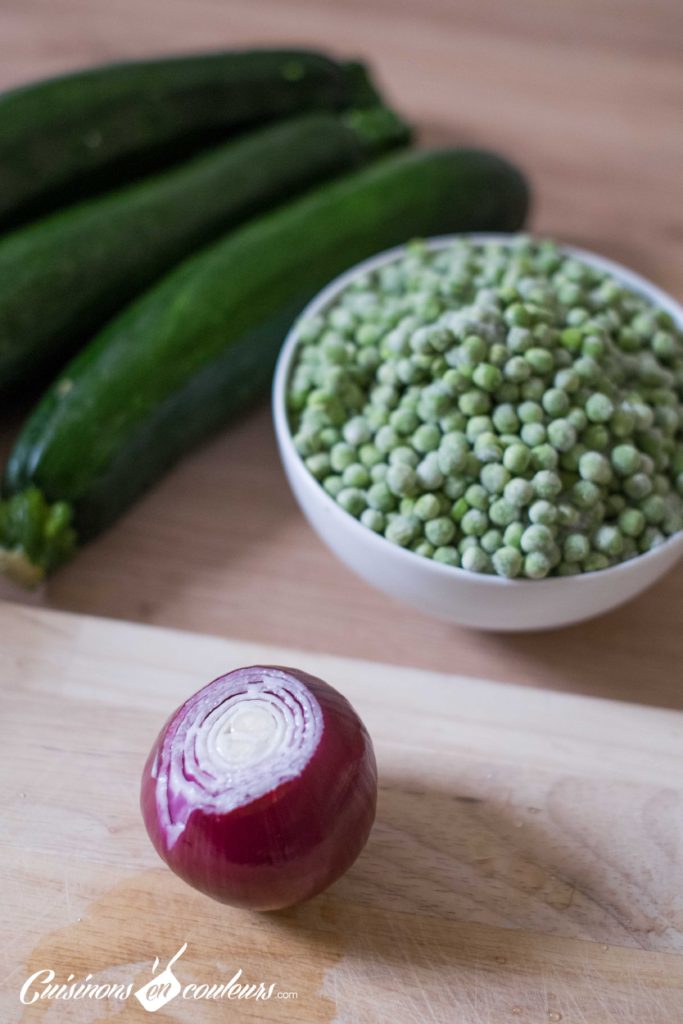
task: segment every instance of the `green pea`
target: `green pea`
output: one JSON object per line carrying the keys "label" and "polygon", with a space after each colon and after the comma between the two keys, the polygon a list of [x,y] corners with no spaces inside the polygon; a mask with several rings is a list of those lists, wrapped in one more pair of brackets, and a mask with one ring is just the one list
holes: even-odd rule
{"label": "green pea", "polygon": [[469,508],[460,521],[460,528],[464,534],[478,537],[483,536],[488,527],[488,516],[482,510],[475,508]]}
{"label": "green pea", "polygon": [[460,566],[460,557],[456,548],[449,546],[444,546],[436,549],[433,556],[434,560],[439,563],[456,567]]}
{"label": "green pea", "polygon": [[385,517],[383,513],[375,509],[367,508],[362,511],[360,518],[361,523],[370,529],[374,532],[383,533],[385,529],[386,523]]}
{"label": "green pea", "polygon": [[461,559],[461,567],[467,571],[478,573],[485,573],[490,571],[491,562],[487,553],[481,547],[475,546],[467,548],[463,553]]}
{"label": "green pea", "polygon": [[455,534],[455,526],[452,519],[443,516],[439,516],[426,522],[424,529],[427,540],[436,547],[448,546]]}
{"label": "green pea", "polygon": [[523,567],[523,556],[517,547],[505,545],[497,549],[492,556],[492,562],[494,570],[497,574],[506,578],[514,578],[520,575]]}
{"label": "green pea", "polygon": [[360,516],[361,512],[366,508],[366,497],[362,490],[354,487],[343,487],[338,493],[336,497],[338,504],[353,516]]}
{"label": "green pea", "polygon": [[605,423],[609,421],[614,412],[614,405],[610,398],[606,395],[597,391],[587,399],[585,408],[589,421],[596,423]]}
{"label": "green pea", "polygon": [[598,484],[608,484],[612,478],[612,472],[610,461],[603,455],[595,451],[587,451],[581,457],[579,461],[579,472],[582,479]]}

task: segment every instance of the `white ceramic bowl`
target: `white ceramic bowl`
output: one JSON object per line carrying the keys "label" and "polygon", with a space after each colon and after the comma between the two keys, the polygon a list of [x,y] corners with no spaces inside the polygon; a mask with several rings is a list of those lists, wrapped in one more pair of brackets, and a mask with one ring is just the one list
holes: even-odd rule
{"label": "white ceramic bowl", "polygon": [[[297,321],[289,332],[280,355],[273,386],[274,421],[281,456],[290,485],[302,509],[314,529],[339,558],[364,579],[391,596],[403,600],[423,612],[448,621],[475,628],[500,631],[538,630],[561,626],[599,615],[639,594],[675,565],[683,553],[683,532],[676,534],[655,550],[608,569],[569,577],[553,577],[541,580],[508,580],[500,577],[472,573],[435,562],[400,547],[377,535],[341,508],[309,473],[292,442],[286,411],[286,390],[292,362],[298,344]],[[563,251],[607,272],[632,290],[639,292],[664,309],[683,327],[683,307],[642,277],[613,262],[583,250],[564,245]],[[404,245],[365,260],[331,282],[307,306],[300,318],[316,315],[332,304],[355,276],[371,271],[403,255]],[[432,249],[448,246],[455,236],[446,236],[428,240]],[[510,241],[505,235],[470,235],[474,241]]]}

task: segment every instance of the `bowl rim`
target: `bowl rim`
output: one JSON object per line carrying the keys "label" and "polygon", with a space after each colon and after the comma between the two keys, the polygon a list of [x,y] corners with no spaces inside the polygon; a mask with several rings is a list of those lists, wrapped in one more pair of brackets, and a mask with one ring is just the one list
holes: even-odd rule
{"label": "bowl rim", "polygon": [[[379,252],[353,265],[335,277],[310,300],[296,317],[285,338],[278,357],[272,385],[272,411],[278,443],[293,457],[297,469],[314,489],[328,513],[337,517],[371,547],[379,545],[378,551],[406,561],[406,567],[419,567],[453,579],[462,578],[500,587],[553,587],[571,580],[575,586],[588,584],[596,579],[617,578],[632,571],[646,561],[662,561],[672,549],[683,548],[683,530],[678,531],[655,548],[607,568],[566,576],[550,576],[537,580],[480,573],[435,561],[394,543],[371,530],[339,505],[310,473],[293,442],[286,407],[286,390],[294,357],[299,344],[298,329],[303,320],[330,306],[352,281],[363,274],[371,272],[400,258],[412,243],[408,241]],[[679,327],[683,330],[683,305],[647,278],[615,261],[586,249],[569,244],[554,242],[562,252],[606,272],[671,315]],[[520,237],[539,242],[555,240],[527,233],[470,232],[426,237],[420,240],[430,251],[440,251],[462,238],[478,243],[502,244],[511,247]]]}

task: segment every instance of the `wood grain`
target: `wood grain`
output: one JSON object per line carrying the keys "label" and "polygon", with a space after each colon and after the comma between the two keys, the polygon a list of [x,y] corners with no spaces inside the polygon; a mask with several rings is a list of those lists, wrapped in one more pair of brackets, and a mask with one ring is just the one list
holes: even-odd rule
{"label": "wood grain", "polygon": [[[599,251],[625,262],[683,298],[683,204],[681,195],[683,80],[680,68],[683,30],[679,0],[612,0],[608,3],[479,0],[205,0],[0,0],[0,86],[7,86],[89,62],[175,50],[270,42],[319,45],[369,58],[394,101],[420,125],[423,140],[458,141],[501,149],[527,169],[537,191],[533,229]],[[351,576],[319,544],[293,504],[277,462],[267,410],[262,410],[187,460],[137,508],[33,600],[54,607],[156,623],[411,664],[558,689],[683,708],[683,580],[679,570],[634,603],[595,622],[560,632],[516,637],[478,635],[437,623],[395,604]],[[6,418],[1,444],[6,448],[16,425]],[[18,597],[4,585],[0,594]]]}
{"label": "wood grain", "polygon": [[[683,714],[527,689],[478,680],[6,605],[0,609],[0,705],[5,737],[0,750],[3,814],[0,896],[3,905],[0,1017],[6,1024],[149,1020],[133,998],[124,1005],[56,1002],[21,1008],[17,996],[22,983],[33,972],[51,966],[60,980],[69,975],[141,985],[150,978],[155,955],[164,963],[186,942],[189,946],[176,971],[182,984],[214,982],[242,969],[246,978],[298,993],[296,1001],[192,1007],[178,999],[156,1015],[157,1021],[238,1021],[433,1024],[553,1024],[669,1024],[679,1019],[683,996],[683,859],[680,836],[683,813]],[[168,713],[207,679],[236,665],[261,661],[294,664],[327,678],[354,702],[374,738],[381,777],[378,818],[367,848],[347,876],[311,904],[280,914],[255,915],[219,906],[186,887],[161,865],[147,840],[137,806],[138,779],[148,748]]]}

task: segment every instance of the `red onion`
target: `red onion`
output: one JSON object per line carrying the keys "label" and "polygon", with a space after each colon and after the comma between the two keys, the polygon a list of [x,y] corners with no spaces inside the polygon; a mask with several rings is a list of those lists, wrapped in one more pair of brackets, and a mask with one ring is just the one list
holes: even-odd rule
{"label": "red onion", "polygon": [[157,738],[144,769],[141,793],[142,814],[153,845],[172,870],[189,884],[223,903],[260,910],[280,909],[308,899],[326,888],[350,867],[365,844],[375,816],[377,788],[376,766],[372,743],[363,723],[345,698],[322,680],[295,669],[269,666],[236,669],[208,684],[174,713]]}

